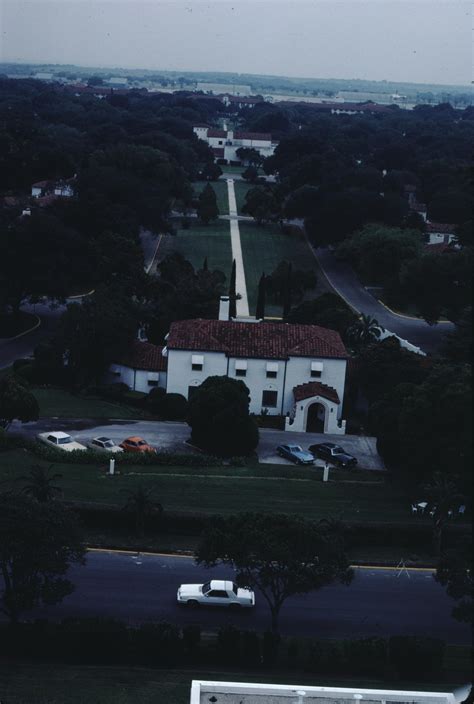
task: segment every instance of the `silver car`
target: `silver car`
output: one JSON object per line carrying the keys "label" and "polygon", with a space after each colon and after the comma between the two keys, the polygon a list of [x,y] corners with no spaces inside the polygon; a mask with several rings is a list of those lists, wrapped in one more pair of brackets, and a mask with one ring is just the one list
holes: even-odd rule
{"label": "silver car", "polygon": [[120,453],[124,451],[123,448],[119,447],[112,439],[101,436],[93,439],[87,443],[89,449],[105,452],[116,453]]}

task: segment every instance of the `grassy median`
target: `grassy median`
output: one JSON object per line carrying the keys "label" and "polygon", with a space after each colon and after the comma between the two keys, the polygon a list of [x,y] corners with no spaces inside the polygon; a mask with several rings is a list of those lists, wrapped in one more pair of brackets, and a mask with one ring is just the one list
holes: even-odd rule
{"label": "grassy median", "polygon": [[[402,491],[382,482],[370,481],[370,473],[364,473],[364,481],[337,481],[322,483],[322,470],[313,468],[299,469],[283,465],[258,465],[246,467],[191,467],[120,465],[120,474],[113,477],[107,476],[107,459],[100,465],[82,465],[55,463],[52,470],[63,475],[57,483],[61,488],[65,500],[97,503],[118,506],[123,505],[127,492],[139,486],[154,487],[156,497],[167,511],[194,514],[228,514],[243,511],[281,512],[300,515],[310,519],[332,517],[356,521],[404,522],[411,518],[409,503]],[[33,453],[23,450],[14,450],[0,454],[0,487],[5,489],[20,488],[22,479],[33,464],[50,464],[38,460]]]}

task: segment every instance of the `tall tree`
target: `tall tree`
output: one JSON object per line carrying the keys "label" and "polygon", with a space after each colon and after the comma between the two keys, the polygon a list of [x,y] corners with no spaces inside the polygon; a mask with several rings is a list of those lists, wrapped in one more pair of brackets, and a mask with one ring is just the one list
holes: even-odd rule
{"label": "tall tree", "polygon": [[447,594],[457,602],[451,615],[456,619],[463,622],[472,623],[473,617],[472,599],[474,583],[472,568],[472,536],[470,535],[458,540],[456,546],[443,552],[439,560],[435,576],[436,581],[446,587]]}
{"label": "tall tree", "polygon": [[66,574],[72,564],[84,564],[85,551],[75,517],[58,502],[40,503],[24,495],[18,495],[3,492],[0,496],[0,568],[3,579],[2,604],[1,610],[13,624],[18,622],[22,613],[43,605],[56,604],[73,591],[74,587],[70,580],[66,578]]}
{"label": "tall tree", "polygon": [[229,297],[230,301],[229,314],[229,318],[235,318],[237,314],[236,305],[237,298],[236,287],[236,263],[235,258],[232,263],[232,267],[231,272],[229,286]]}
{"label": "tall tree", "polygon": [[288,263],[286,279],[284,288],[283,301],[283,317],[286,321],[291,309],[292,291],[292,263]]}
{"label": "tall tree", "polygon": [[270,608],[272,631],[277,635],[279,628],[279,614],[284,603],[289,597],[319,589],[336,581],[349,585],[353,576],[344,548],[343,533],[339,526],[330,522],[309,522],[297,517],[287,515],[243,513],[229,517],[217,517],[208,525],[196,554],[197,563],[212,567],[219,563],[229,564],[236,572],[238,584],[256,588],[262,593]]}
{"label": "tall tree", "polygon": [[384,329],[373,316],[362,313],[360,317],[347,331],[347,338],[353,345],[355,349],[359,350],[368,345],[376,341],[380,338],[381,334]]}
{"label": "tall tree", "polygon": [[258,292],[256,308],[256,318],[264,320],[265,316],[265,310],[266,288],[266,277],[264,271],[260,278],[258,286]]}
{"label": "tall tree", "polygon": [[18,375],[9,375],[0,380],[0,426],[6,430],[15,419],[19,420],[23,423],[39,419],[39,408],[38,403],[35,397],[27,388],[24,381]]}
{"label": "tall tree", "polygon": [[219,214],[219,210],[217,204],[217,200],[215,192],[210,183],[207,183],[205,187],[199,195],[197,209],[197,215],[203,223],[207,225],[211,220],[215,220]]}

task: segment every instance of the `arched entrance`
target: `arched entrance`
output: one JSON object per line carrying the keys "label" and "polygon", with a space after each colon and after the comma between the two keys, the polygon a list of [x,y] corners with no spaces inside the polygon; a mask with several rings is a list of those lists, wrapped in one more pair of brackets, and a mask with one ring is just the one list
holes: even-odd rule
{"label": "arched entrance", "polygon": [[324,433],[325,412],[325,407],[321,403],[315,402],[308,407],[307,415],[306,432]]}

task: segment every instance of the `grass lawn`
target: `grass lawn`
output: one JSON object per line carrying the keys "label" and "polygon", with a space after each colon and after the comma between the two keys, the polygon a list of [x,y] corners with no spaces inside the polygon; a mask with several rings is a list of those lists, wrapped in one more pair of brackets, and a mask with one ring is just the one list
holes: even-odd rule
{"label": "grass lawn", "polygon": [[[283,234],[278,225],[270,224],[259,227],[253,223],[239,223],[248,296],[251,315],[255,310],[259,280],[263,270],[267,274],[272,273],[278,264],[283,260],[292,262],[294,270],[300,270],[311,269],[317,271],[316,262],[305,239],[299,239]],[[265,312],[270,316],[281,316],[282,312],[281,306],[267,303]]]}
{"label": "grass lawn", "polygon": [[[207,256],[209,268],[223,271],[229,280],[232,263],[232,257],[229,222],[224,220],[218,220],[206,226],[193,220],[190,228],[186,230],[181,228],[177,230],[177,235],[164,237],[160,246],[160,259],[173,252],[179,252],[192,263],[195,268],[201,268],[204,260]],[[178,220],[174,222],[175,226],[182,224]]]}
{"label": "grass lawn", "polygon": [[40,417],[77,418],[110,418],[131,419],[147,417],[145,413],[138,408],[128,406],[103,400],[99,398],[79,396],[74,395],[64,390],[55,388],[32,388],[33,393],[37,400],[40,408]]}
{"label": "grass lawn", "polygon": [[[220,215],[229,215],[228,194],[227,183],[223,180],[219,181],[209,182],[215,192]],[[199,181],[197,182],[193,182],[193,188],[196,194],[199,195],[208,183],[207,181]]]}
{"label": "grass lawn", "polygon": [[175,670],[120,666],[92,666],[57,663],[21,663],[11,662],[4,667],[0,680],[2,700],[11,704],[105,704],[188,704],[192,679],[215,681],[268,682],[320,686],[386,688],[429,691],[452,691],[453,685],[447,682],[423,683],[388,682],[380,679],[362,678],[340,678],[296,672],[269,671],[252,672],[235,670],[227,671],[222,669],[210,671],[199,666],[195,668]]}
{"label": "grass lawn", "polygon": [[237,210],[239,214],[242,214],[242,207],[244,204],[246,195],[249,190],[255,186],[243,181],[234,181],[234,187],[236,198]]}
{"label": "grass lawn", "polygon": [[[242,468],[228,467],[197,468],[186,467],[149,467],[134,465],[120,466],[121,474],[111,478],[106,475],[106,459],[102,465],[79,465],[60,463],[54,464],[54,471],[63,475],[58,484],[63,490],[64,500],[91,502],[121,506],[124,502],[125,490],[131,490],[138,486],[153,487],[165,510],[212,515],[217,513],[230,514],[244,510],[251,511],[281,512],[300,515],[309,519],[332,517],[358,521],[404,522],[411,519],[409,500],[398,489],[382,482],[372,483],[367,482],[347,484],[341,480],[322,484],[320,471],[307,470],[303,480],[296,469],[280,465],[263,465]],[[0,482],[5,489],[19,487],[19,481],[38,460],[33,454],[21,449],[0,454]]]}

